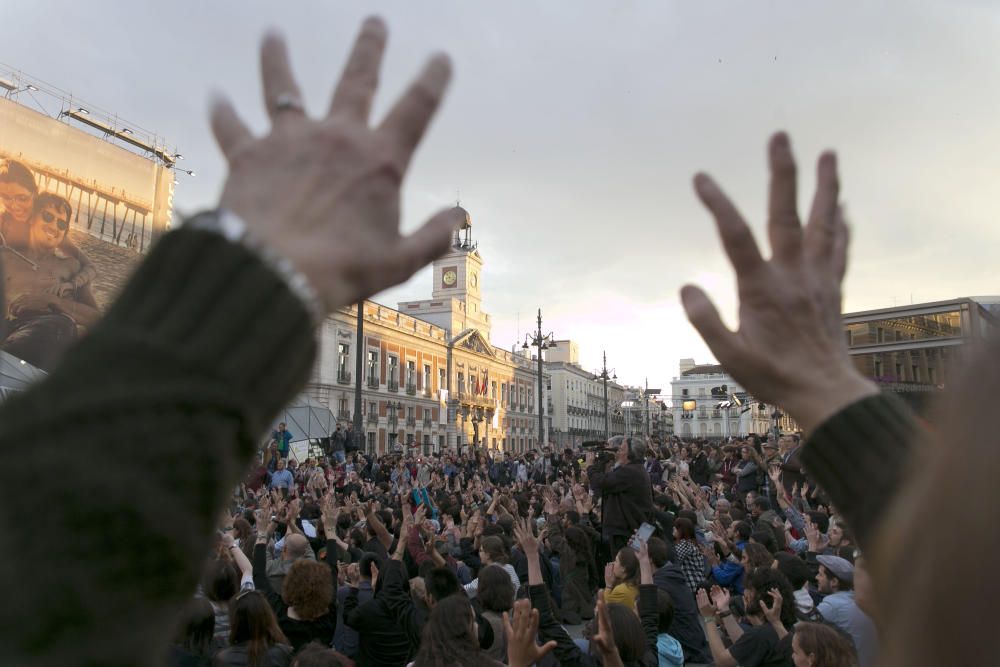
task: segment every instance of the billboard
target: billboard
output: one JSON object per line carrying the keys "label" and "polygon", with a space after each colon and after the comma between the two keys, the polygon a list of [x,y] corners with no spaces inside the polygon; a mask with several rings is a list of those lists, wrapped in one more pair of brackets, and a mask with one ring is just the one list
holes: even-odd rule
{"label": "billboard", "polygon": [[64,350],[92,327],[120,289],[137,262],[169,224],[175,175],[162,163],[122,147],[100,135],[71,125],[65,112],[54,118],[10,99],[0,98],[0,259],[3,269],[3,311],[0,317],[0,350],[43,370],[51,370]]}

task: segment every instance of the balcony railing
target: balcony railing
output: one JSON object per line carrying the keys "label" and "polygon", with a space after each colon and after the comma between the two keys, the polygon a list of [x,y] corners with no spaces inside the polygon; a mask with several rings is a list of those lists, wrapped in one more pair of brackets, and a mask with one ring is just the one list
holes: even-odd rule
{"label": "balcony railing", "polygon": [[340,421],[351,421],[351,411],[339,411],[336,418]]}
{"label": "balcony railing", "polygon": [[369,375],[367,379],[367,384],[369,388],[374,389],[378,389],[380,384],[378,377],[373,375]]}
{"label": "balcony railing", "polygon": [[416,418],[413,416],[408,416],[406,419],[406,425],[409,426],[415,426],[416,424]]}
{"label": "balcony railing", "polygon": [[399,386],[398,380],[392,379],[387,381],[387,390],[391,392],[398,392]]}
{"label": "balcony railing", "polygon": [[430,428],[433,426],[433,422],[430,416],[425,416],[423,420],[423,426],[426,428]]}
{"label": "balcony railing", "polygon": [[371,424],[377,424],[379,417],[377,413],[372,412],[367,415],[367,422]]}
{"label": "balcony railing", "polygon": [[409,395],[415,395],[416,393],[416,387],[415,383],[407,383],[406,388],[406,393]]}
{"label": "balcony railing", "polygon": [[423,395],[426,397],[431,397],[433,396],[433,392],[431,386],[427,384],[426,383],[423,389]]}
{"label": "balcony railing", "polygon": [[339,369],[337,376],[337,382],[340,384],[350,384],[352,380],[352,376],[350,372],[343,369]]}

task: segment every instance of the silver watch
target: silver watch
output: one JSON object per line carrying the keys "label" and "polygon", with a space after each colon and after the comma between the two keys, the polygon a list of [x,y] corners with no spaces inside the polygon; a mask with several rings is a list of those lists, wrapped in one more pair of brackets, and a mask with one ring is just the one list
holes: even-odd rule
{"label": "silver watch", "polygon": [[318,294],[306,276],[296,269],[291,261],[275,252],[269,247],[256,241],[249,232],[246,224],[242,218],[228,209],[217,209],[199,213],[186,221],[183,226],[212,232],[220,235],[230,242],[241,244],[260,258],[271,270],[277,274],[308,311],[315,327],[323,321],[325,312]]}

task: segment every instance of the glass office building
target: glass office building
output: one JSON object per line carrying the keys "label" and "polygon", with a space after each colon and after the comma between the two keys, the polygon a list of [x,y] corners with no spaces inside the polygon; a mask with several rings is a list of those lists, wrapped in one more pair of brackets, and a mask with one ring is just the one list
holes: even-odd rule
{"label": "glass office building", "polygon": [[1000,297],[976,297],[845,314],[843,318],[849,351],[858,369],[881,386],[883,390],[896,393],[919,412],[923,412],[935,392],[946,387],[960,357],[962,346],[971,339],[1000,334]]}

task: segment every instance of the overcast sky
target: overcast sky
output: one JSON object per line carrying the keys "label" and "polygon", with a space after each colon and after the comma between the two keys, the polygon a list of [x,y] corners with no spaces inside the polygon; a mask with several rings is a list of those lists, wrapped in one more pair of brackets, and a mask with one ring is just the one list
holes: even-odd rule
{"label": "overcast sky", "polygon": [[[799,184],[803,203],[812,196],[814,160],[823,148],[837,148],[854,239],[844,305],[850,311],[1000,291],[995,277],[1000,235],[995,203],[1000,187],[1000,4],[986,1],[813,2],[547,1],[400,0],[396,2],[120,1],[73,2],[3,2],[0,60],[171,139],[198,175],[179,184],[176,206],[186,212],[213,205],[226,172],[205,120],[211,90],[227,92],[255,128],[266,127],[259,92],[257,46],[264,28],[275,25],[289,36],[294,64],[311,110],[322,111],[361,18],[374,11],[388,19],[391,35],[376,112],[381,115],[432,50],[446,50],[454,59],[456,76],[444,107],[416,159],[405,187],[403,228],[410,229],[461,193],[486,263],[482,281],[486,311],[494,317],[493,343],[508,348],[543,308],[546,330],[579,341],[584,368],[597,369],[603,348],[622,381],[668,387],[681,356],[709,362],[712,356],[682,315],[677,290],[691,280],[707,286],[731,323],[736,317],[733,279],[710,220],[692,193],[689,177],[700,168],[717,176],[758,231],[762,231],[766,177],[764,145],[773,129],[788,129],[804,172]],[[429,295],[431,277],[427,271],[375,299],[388,305]]]}

